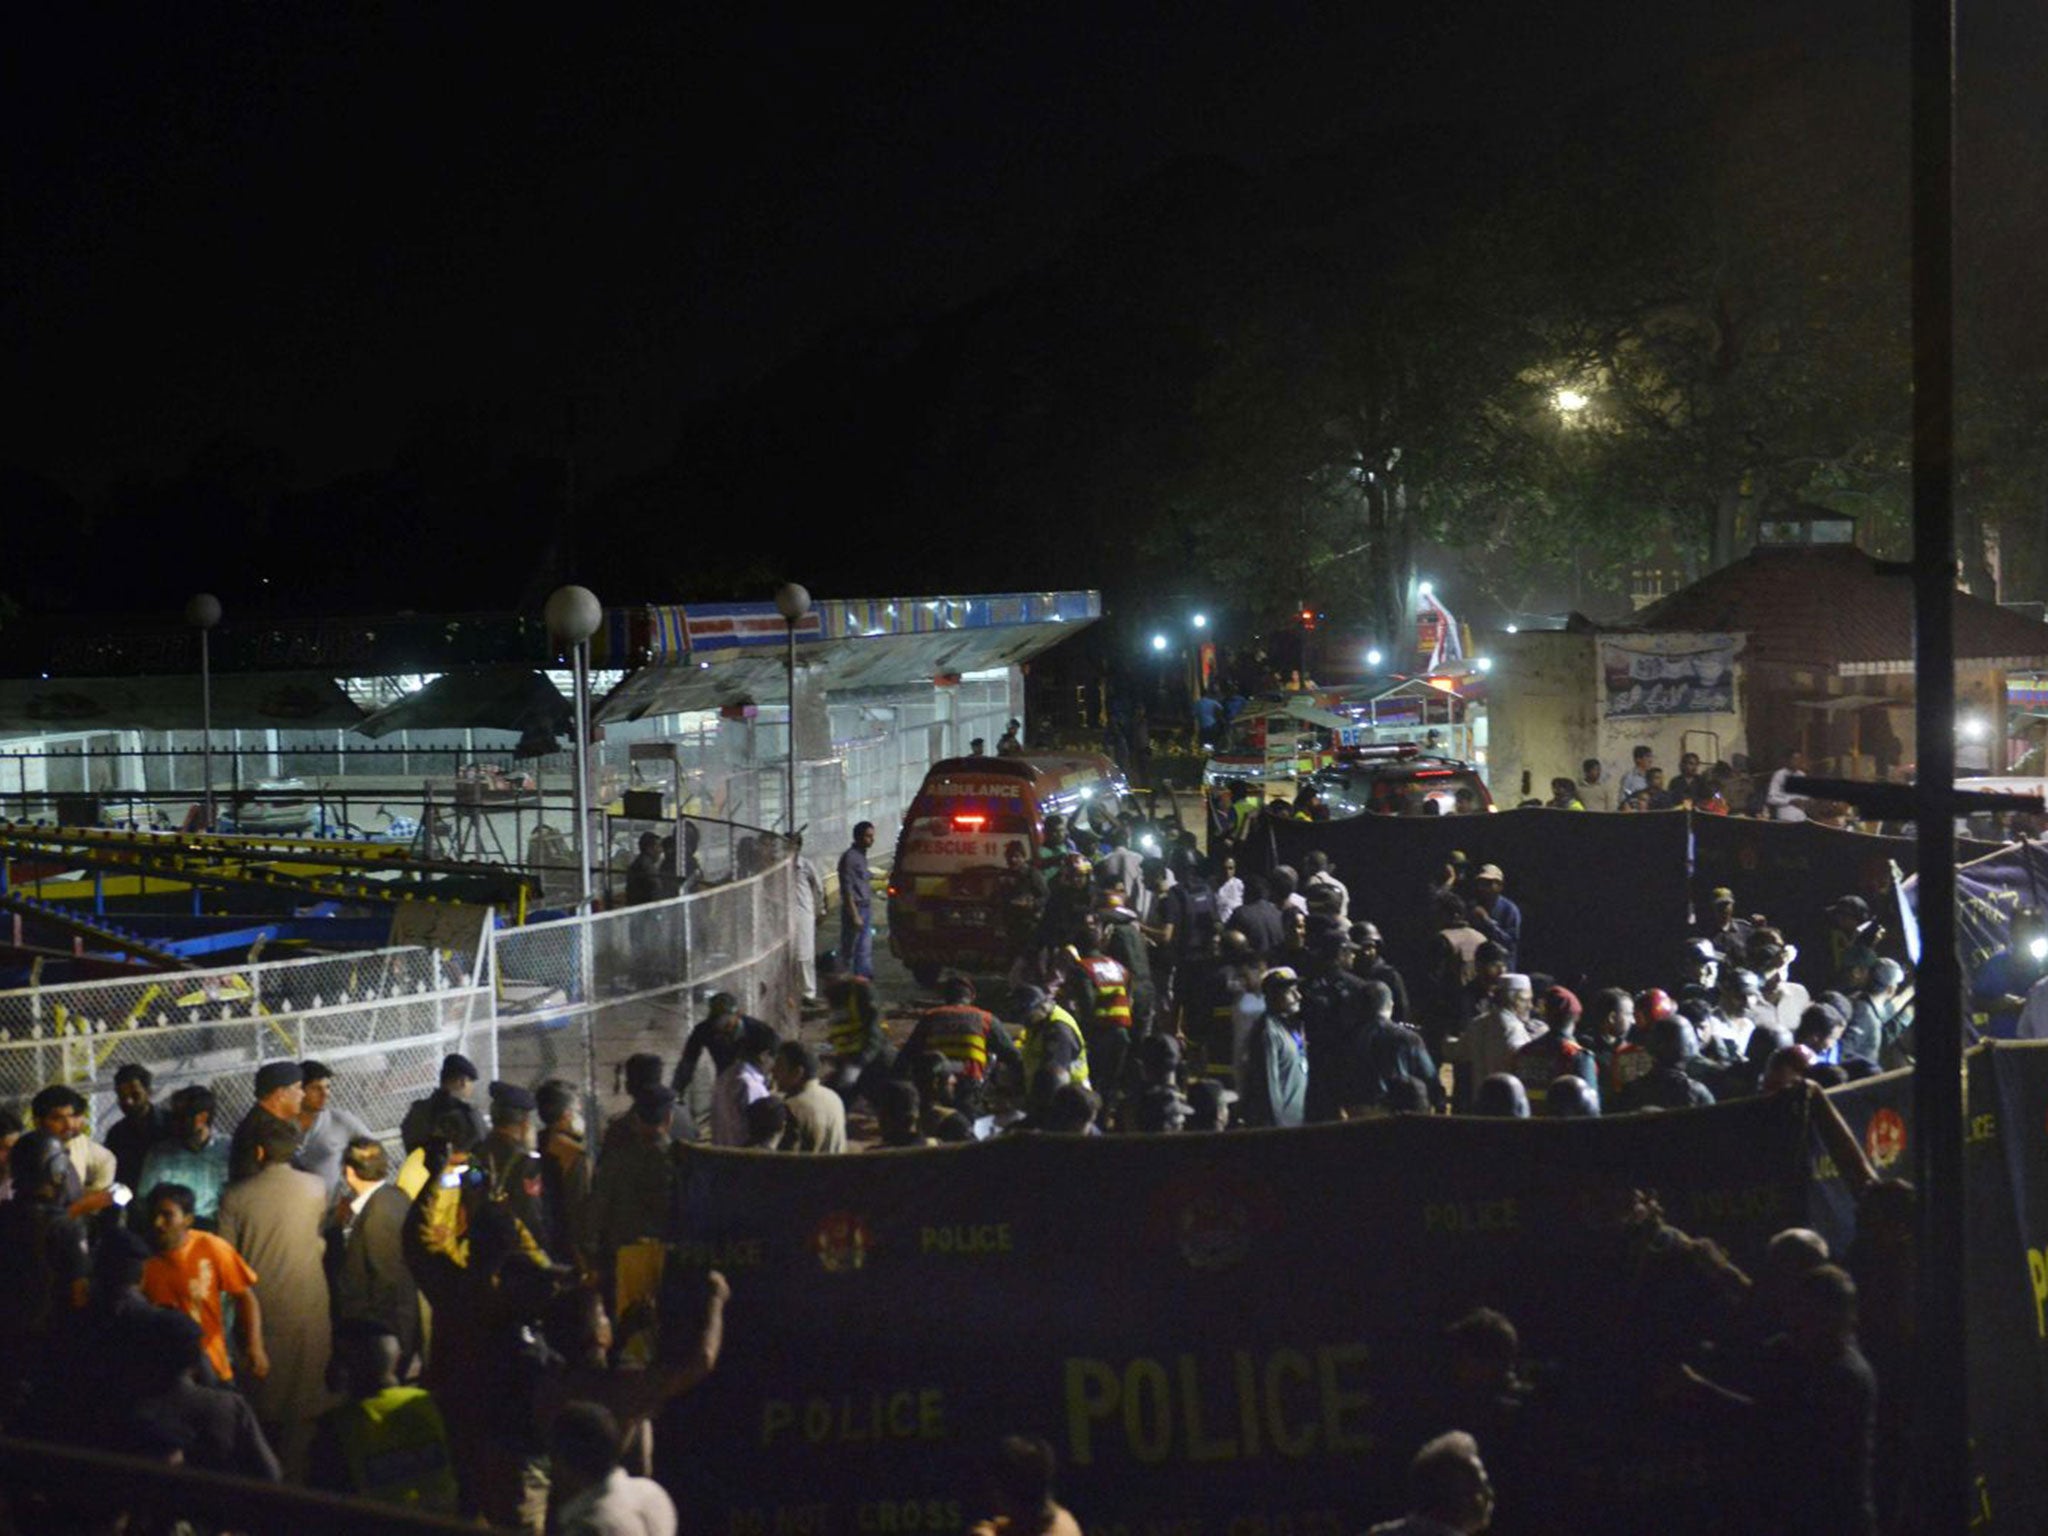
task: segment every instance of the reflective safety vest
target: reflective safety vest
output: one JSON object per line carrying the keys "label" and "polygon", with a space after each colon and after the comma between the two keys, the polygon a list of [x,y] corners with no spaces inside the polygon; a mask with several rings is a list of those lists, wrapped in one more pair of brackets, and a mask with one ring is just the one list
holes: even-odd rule
{"label": "reflective safety vest", "polygon": [[1089,1072],[1085,1041],[1079,1026],[1070,1013],[1055,1004],[1044,1021],[1030,1028],[1022,1044],[1021,1052],[1027,1089],[1045,1062],[1048,1041],[1057,1032],[1064,1032],[1071,1036],[1075,1051],[1075,1058],[1069,1070],[1070,1080],[1083,1086],[1089,1085]]}
{"label": "reflective safety vest", "polygon": [[332,1422],[354,1495],[363,1499],[422,1510],[456,1514],[459,1496],[442,1415],[429,1393],[416,1387],[392,1386],[363,1401],[344,1404],[332,1411]]}
{"label": "reflective safety vest", "polygon": [[1618,1098],[1623,1089],[1655,1068],[1656,1061],[1645,1048],[1632,1042],[1625,1042],[1617,1048],[1609,1060],[1602,1089],[1603,1097],[1609,1101]]}
{"label": "reflective safety vest", "polygon": [[869,1048],[872,1026],[865,1009],[872,1007],[872,995],[865,987],[849,986],[846,991],[844,1007],[831,1023],[828,1035],[829,1050],[836,1055],[849,1059],[861,1057]]}
{"label": "reflective safety vest", "polygon": [[1094,1017],[1098,1027],[1113,1027],[1128,1031],[1132,1026],[1132,1011],[1128,971],[1123,964],[1106,956],[1082,957],[1077,960],[1090,979],[1094,995]]}
{"label": "reflective safety vest", "polygon": [[961,1065],[965,1076],[978,1081],[985,1076],[988,1058],[988,1033],[994,1026],[993,1016],[981,1009],[963,1004],[952,1004],[930,1010],[923,1017],[921,1032],[926,1047]]}

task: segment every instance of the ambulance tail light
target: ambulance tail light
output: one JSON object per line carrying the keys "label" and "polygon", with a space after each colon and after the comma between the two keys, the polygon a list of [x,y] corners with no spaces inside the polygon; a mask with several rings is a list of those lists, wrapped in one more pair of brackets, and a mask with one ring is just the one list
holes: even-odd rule
{"label": "ambulance tail light", "polygon": [[985,814],[964,813],[953,815],[952,822],[956,830],[980,832],[987,824],[988,818]]}

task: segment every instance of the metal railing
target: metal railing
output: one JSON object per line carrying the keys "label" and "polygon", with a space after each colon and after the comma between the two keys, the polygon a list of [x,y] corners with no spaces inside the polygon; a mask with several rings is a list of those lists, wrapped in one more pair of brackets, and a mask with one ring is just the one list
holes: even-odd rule
{"label": "metal railing", "polygon": [[266,1061],[320,1059],[335,1068],[334,1099],[382,1137],[394,1135],[408,1103],[434,1088],[442,1054],[471,1048],[490,1022],[489,946],[481,957],[410,947],[116,980],[78,982],[0,994],[0,1101],[24,1101],[45,1086],[67,1082],[88,1098],[93,1126],[104,1127],[114,1119],[113,1074],[120,1066],[135,1062],[151,1070],[159,1102],[178,1087],[199,1083],[214,1087],[217,1124],[236,1124],[252,1104],[254,1071]]}
{"label": "metal railing", "polygon": [[335,1068],[332,1098],[386,1140],[394,1137],[407,1105],[435,1087],[441,1057],[454,1050],[470,1055],[485,1075],[529,1082],[552,1075],[595,1089],[608,1062],[635,1047],[651,1021],[694,1016],[713,992],[733,992],[746,1010],[787,1031],[797,1025],[800,990],[795,967],[793,867],[782,840],[759,830],[727,826],[698,844],[709,884],[666,901],[485,932],[479,952],[408,947],[0,992],[0,1103],[23,1104],[44,1086],[67,1082],[88,1098],[93,1127],[114,1123],[113,1075],[130,1061],[151,1069],[159,1102],[177,1087],[204,1082],[217,1093],[217,1124],[236,1124],[252,1102],[255,1069],[265,1061],[314,1057]]}
{"label": "metal railing", "polygon": [[0,1530],[121,1529],[121,1516],[136,1518],[141,1529],[169,1529],[174,1521],[202,1521],[207,1529],[226,1528],[256,1536],[356,1536],[363,1531],[420,1536],[480,1536],[501,1528],[183,1466],[48,1442],[0,1436]]}

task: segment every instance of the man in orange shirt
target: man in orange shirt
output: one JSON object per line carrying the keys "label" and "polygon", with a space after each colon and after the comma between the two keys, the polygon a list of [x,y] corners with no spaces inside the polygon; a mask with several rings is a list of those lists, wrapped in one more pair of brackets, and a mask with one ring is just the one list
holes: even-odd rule
{"label": "man in orange shirt", "polygon": [[152,1303],[184,1312],[200,1327],[205,1356],[221,1383],[234,1377],[225,1342],[223,1296],[235,1296],[238,1333],[251,1376],[261,1381],[269,1375],[270,1365],[263,1341],[261,1311],[254,1289],[259,1278],[235,1248],[215,1234],[194,1230],[196,1196],[188,1186],[163,1182],[148,1192],[148,1212],[157,1252],[145,1265],[140,1288]]}

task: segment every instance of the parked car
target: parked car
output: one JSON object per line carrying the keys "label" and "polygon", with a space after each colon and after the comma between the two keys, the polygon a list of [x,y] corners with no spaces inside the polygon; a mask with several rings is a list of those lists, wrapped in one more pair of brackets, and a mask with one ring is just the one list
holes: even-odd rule
{"label": "parked car", "polygon": [[1430,752],[1414,744],[1358,748],[1342,761],[1317,771],[1311,780],[1334,820],[1367,813],[1405,815],[1486,813],[1495,809],[1491,795],[1477,768],[1471,763]]}

